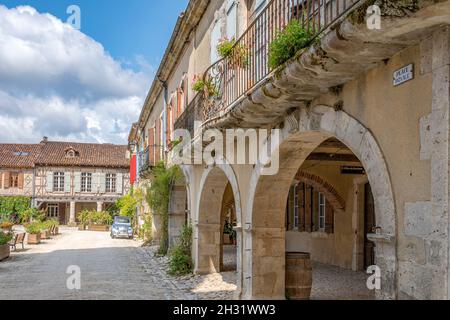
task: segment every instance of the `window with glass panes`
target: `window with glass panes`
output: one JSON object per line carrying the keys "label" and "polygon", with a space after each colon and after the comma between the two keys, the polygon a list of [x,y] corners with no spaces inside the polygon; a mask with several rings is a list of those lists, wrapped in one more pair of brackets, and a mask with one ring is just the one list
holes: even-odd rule
{"label": "window with glass panes", "polygon": [[116,191],[116,174],[106,174],[106,192],[111,193],[115,193]]}
{"label": "window with glass panes", "polygon": [[92,173],[82,173],[81,176],[81,192],[92,192]]}
{"label": "window with glass panes", "polygon": [[53,191],[56,192],[64,192],[64,172],[54,172],[53,183]]}

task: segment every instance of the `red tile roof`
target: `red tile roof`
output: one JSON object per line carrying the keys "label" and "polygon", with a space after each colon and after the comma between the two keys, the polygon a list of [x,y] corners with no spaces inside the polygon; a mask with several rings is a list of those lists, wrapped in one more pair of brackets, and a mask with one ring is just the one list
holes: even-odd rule
{"label": "red tile roof", "polygon": [[40,144],[0,144],[0,167],[9,168],[33,168],[36,159],[39,153],[41,146]]}
{"label": "red tile roof", "polygon": [[[0,167],[17,168],[31,168],[35,166],[62,166],[97,167],[120,168],[129,168],[130,161],[127,157],[127,145],[100,144],[61,142],[46,141],[35,145],[24,145],[0,144]],[[72,150],[76,156],[70,157],[68,152]],[[19,155],[20,152],[25,152],[25,155]]]}

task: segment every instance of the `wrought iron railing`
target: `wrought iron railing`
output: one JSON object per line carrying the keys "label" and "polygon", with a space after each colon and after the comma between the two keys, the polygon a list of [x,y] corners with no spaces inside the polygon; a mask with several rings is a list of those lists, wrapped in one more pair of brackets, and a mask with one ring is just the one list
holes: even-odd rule
{"label": "wrought iron railing", "polygon": [[278,34],[282,30],[294,19],[298,20],[304,29],[309,30],[312,39],[316,37],[361,0],[272,0],[253,21],[241,37],[237,40],[231,53],[228,57],[217,62],[208,69],[205,74],[205,82],[210,83],[215,86],[218,94],[214,99],[214,103],[205,104],[205,108],[211,109],[206,112],[212,116],[232,104],[258,84],[262,80],[273,70],[269,64],[269,47]]}
{"label": "wrought iron railing", "polygon": [[235,43],[231,53],[228,57],[220,60],[208,68],[204,75],[204,82],[214,87],[216,94],[201,98],[196,97],[187,108],[177,123],[175,128],[187,128],[192,129],[193,124],[192,119],[205,121],[218,115],[220,111],[224,110],[250,91],[273,71],[269,64],[269,47],[278,34],[282,30],[294,19],[298,20],[304,29],[309,30],[312,40],[337,21],[363,0],[272,0],[252,22],[244,33]]}
{"label": "wrought iron railing", "polygon": [[139,162],[139,173],[141,173],[146,170],[150,167],[150,149],[148,146],[146,149],[138,154],[139,159],[138,164]]}
{"label": "wrought iron railing", "polygon": [[199,91],[175,123],[175,129],[184,129],[190,132],[191,137],[194,137],[195,131],[194,125],[196,121],[203,122],[208,117],[204,113],[205,109],[203,106],[205,99],[203,93]]}

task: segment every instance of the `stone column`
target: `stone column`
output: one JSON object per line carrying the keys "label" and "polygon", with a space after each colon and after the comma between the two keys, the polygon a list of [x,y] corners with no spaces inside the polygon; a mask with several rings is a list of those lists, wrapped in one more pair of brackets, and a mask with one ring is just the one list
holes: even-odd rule
{"label": "stone column", "polygon": [[75,207],[76,203],[73,201],[71,201],[70,204],[70,212],[69,225],[75,225],[76,223]]}
{"label": "stone column", "polygon": [[103,211],[103,204],[105,203],[101,202],[97,202],[97,212],[99,212]]}

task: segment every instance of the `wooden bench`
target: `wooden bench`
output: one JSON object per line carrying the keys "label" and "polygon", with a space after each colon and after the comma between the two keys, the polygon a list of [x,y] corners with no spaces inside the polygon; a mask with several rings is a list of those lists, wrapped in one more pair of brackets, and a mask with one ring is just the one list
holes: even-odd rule
{"label": "wooden bench", "polygon": [[19,233],[21,234],[16,234],[13,238],[10,243],[10,246],[15,250],[13,251],[17,251],[17,245],[20,244],[22,245],[22,250],[24,249],[25,233]]}

